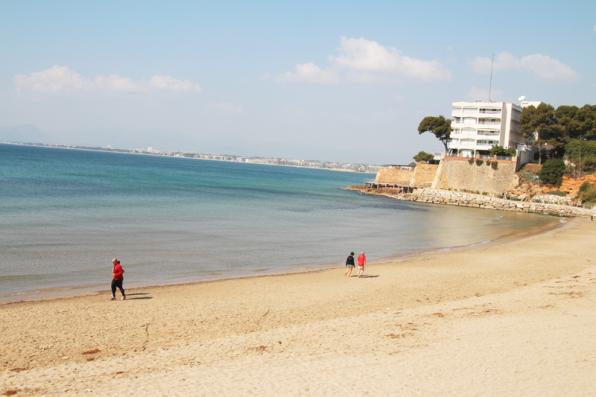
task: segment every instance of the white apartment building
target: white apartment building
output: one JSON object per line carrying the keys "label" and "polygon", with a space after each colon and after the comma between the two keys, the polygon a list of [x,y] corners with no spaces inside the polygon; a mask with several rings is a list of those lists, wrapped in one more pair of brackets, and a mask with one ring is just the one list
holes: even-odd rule
{"label": "white apartment building", "polygon": [[450,155],[469,157],[488,154],[493,146],[502,146],[506,148],[517,148],[519,144],[524,144],[525,140],[520,131],[520,117],[522,108],[516,104],[504,102],[452,102],[452,125],[451,140],[448,145]]}

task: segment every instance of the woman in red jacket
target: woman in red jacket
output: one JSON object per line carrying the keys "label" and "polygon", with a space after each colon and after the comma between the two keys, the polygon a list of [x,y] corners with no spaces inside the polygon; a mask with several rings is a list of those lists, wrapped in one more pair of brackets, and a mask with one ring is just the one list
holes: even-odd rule
{"label": "woman in red jacket", "polygon": [[124,301],[126,298],[125,292],[122,285],[123,283],[123,277],[124,271],[118,259],[114,258],[112,261],[113,265],[113,276],[111,285],[112,297],[111,299],[114,300],[116,299],[115,294],[117,287],[121,293]]}
{"label": "woman in red jacket", "polygon": [[358,257],[357,259],[358,269],[358,275],[359,277],[363,275],[366,261],[366,257],[364,252],[362,251]]}

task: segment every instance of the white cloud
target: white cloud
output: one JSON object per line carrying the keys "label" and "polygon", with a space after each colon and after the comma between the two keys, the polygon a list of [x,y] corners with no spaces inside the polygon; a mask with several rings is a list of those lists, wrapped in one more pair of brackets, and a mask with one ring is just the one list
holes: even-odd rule
{"label": "white cloud", "polygon": [[[495,57],[494,66],[494,71],[521,70],[525,70],[544,80],[575,80],[578,76],[576,72],[570,67],[558,60],[549,56],[541,54],[531,54],[519,58],[507,52],[502,52]],[[491,64],[491,59],[487,57],[476,57],[472,62],[472,68],[476,73],[485,74],[490,72]]]}
{"label": "white cloud", "polygon": [[149,85],[154,88],[172,91],[187,92],[196,92],[200,91],[200,86],[197,84],[187,80],[179,80],[167,75],[153,75],[149,81]]}
{"label": "white cloud", "polygon": [[141,83],[137,83],[125,77],[117,75],[109,75],[105,76],[97,76],[93,79],[91,84],[87,87],[92,90],[98,90],[110,92],[122,92],[127,93],[142,92],[144,88]]}
{"label": "white cloud", "polygon": [[26,90],[42,92],[48,92],[55,93],[67,91],[74,91],[84,89],[87,83],[79,74],[63,66],[54,66],[50,68],[42,71],[32,73],[28,75],[17,75],[15,78],[16,87],[20,90]]}
{"label": "white cloud", "polygon": [[534,54],[523,57],[521,60],[521,66],[532,72],[542,79],[547,79],[551,80],[554,79],[573,80],[577,78],[577,74],[573,69],[554,58],[540,54]]}
{"label": "white cloud", "polygon": [[401,78],[408,78],[422,80],[450,80],[451,74],[436,60],[423,60],[404,55],[396,49],[384,46],[377,42],[363,38],[353,38],[341,37],[340,46],[336,54],[330,57],[330,61],[328,67],[322,68],[313,63],[305,63],[296,65],[293,71],[284,73],[278,77],[277,81],[292,82],[304,82],[324,84],[336,83],[342,80],[362,82]]}
{"label": "white cloud", "polygon": [[332,62],[336,65],[353,71],[373,73],[378,72],[424,80],[442,80],[450,78],[450,73],[442,67],[438,61],[430,61],[418,59],[403,55],[396,49],[389,47],[385,47],[377,42],[363,38],[350,38],[342,37],[338,56],[332,58]]}
{"label": "white cloud", "polygon": [[113,74],[109,75],[100,75],[92,77],[85,77],[68,67],[57,65],[44,70],[27,74],[20,74],[15,77],[15,84],[18,91],[55,94],[107,92],[114,93],[144,93],[152,91],[160,91],[196,92],[201,89],[198,84],[185,80],[179,80],[167,75],[155,75],[146,81],[136,81],[129,78]]}
{"label": "white cloud", "polygon": [[324,84],[331,84],[339,82],[339,77],[336,71],[332,70],[325,70],[321,68],[313,63],[305,63],[296,65],[293,71],[284,73],[279,76],[279,81],[290,82],[302,82]]}

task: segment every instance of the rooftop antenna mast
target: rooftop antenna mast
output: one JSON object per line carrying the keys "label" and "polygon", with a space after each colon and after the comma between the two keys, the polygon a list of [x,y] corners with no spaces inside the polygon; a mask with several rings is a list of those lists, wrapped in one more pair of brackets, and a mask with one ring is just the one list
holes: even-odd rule
{"label": "rooftop antenna mast", "polygon": [[493,76],[494,58],[494,54],[492,54],[491,57],[491,65],[490,74],[489,85],[488,98],[489,102],[492,102],[492,84]]}

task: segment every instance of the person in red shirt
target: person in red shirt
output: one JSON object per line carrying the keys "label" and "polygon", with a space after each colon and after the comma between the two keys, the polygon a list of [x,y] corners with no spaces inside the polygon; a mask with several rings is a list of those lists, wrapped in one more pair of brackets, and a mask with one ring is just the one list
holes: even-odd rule
{"label": "person in red shirt", "polygon": [[358,257],[357,259],[358,269],[358,276],[364,275],[363,274],[366,261],[366,257],[364,252],[362,251]]}
{"label": "person in red shirt", "polygon": [[117,287],[120,291],[124,301],[126,298],[125,291],[123,288],[123,277],[124,271],[120,263],[119,259],[115,258],[112,260],[113,266],[113,274],[111,286],[112,296],[111,301],[116,299],[115,295],[116,289]]}

